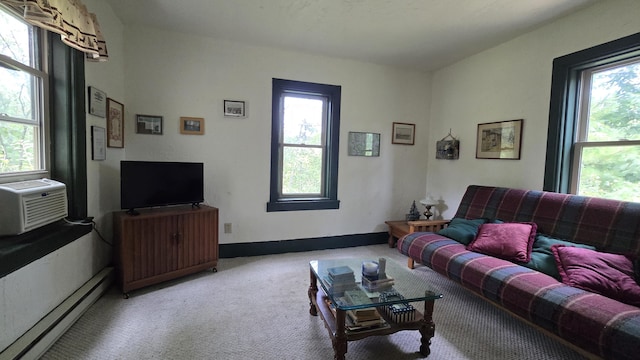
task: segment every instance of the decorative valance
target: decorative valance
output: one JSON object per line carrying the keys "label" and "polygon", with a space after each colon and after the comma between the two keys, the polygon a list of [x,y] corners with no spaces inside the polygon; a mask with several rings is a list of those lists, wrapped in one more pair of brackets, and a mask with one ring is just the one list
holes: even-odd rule
{"label": "decorative valance", "polygon": [[108,58],[107,47],[95,14],[89,13],[85,5],[79,0],[0,0],[0,3],[14,9],[23,16],[26,21],[38,27],[60,34],[64,43],[85,53],[88,60],[105,62]]}

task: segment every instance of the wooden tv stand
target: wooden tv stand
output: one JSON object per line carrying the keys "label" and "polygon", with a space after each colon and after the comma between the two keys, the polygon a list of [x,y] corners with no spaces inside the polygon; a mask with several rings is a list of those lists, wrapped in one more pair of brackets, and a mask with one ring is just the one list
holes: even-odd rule
{"label": "wooden tv stand", "polygon": [[123,211],[114,213],[114,259],[117,279],[125,298],[128,298],[129,291],[208,269],[216,270],[218,258],[218,208],[201,205],[200,207],[180,206],[139,210],[139,215],[130,215]]}

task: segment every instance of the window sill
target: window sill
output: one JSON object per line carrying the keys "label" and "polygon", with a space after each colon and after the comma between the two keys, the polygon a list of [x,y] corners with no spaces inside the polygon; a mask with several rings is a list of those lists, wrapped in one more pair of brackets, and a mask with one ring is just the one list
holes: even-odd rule
{"label": "window sill", "polygon": [[267,202],[267,212],[290,211],[317,210],[339,209],[340,200],[320,199],[322,200],[314,199],[308,200],[284,200],[272,202]]}
{"label": "window sill", "polygon": [[85,225],[75,225],[67,224],[62,220],[16,236],[6,236],[0,237],[0,278],[25,266],[32,262],[45,256],[91,232],[92,227]]}

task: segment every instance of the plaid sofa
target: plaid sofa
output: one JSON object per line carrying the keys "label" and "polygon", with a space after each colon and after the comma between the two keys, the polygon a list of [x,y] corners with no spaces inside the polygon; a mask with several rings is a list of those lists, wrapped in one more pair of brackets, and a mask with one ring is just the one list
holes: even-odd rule
{"label": "plaid sofa", "polygon": [[[398,250],[418,262],[426,265],[516,315],[592,354],[608,359],[640,359],[640,309],[600,295],[565,285],[550,276],[511,262],[466,250],[465,245],[435,233],[424,232],[409,234],[398,240]],[[536,222],[538,232],[562,239],[594,246],[600,251],[640,256],[640,204],[549,192],[471,185],[467,189],[454,216],[467,219],[485,218],[502,220],[506,222]]]}

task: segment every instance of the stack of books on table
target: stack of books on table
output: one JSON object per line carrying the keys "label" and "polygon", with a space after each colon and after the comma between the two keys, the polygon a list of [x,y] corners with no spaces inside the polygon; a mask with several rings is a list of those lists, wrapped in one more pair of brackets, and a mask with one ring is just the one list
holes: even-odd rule
{"label": "stack of books on table", "polygon": [[356,286],[354,272],[350,267],[346,266],[341,266],[337,267],[334,267],[327,269],[328,274],[325,279],[327,286],[329,292],[334,295],[338,295],[342,294],[347,290],[352,289]]}
{"label": "stack of books on table", "polygon": [[[382,318],[376,308],[366,308],[362,309],[347,310],[348,319],[346,324],[348,329],[353,331],[360,330],[378,328],[388,325]],[[371,304],[371,301],[367,295],[361,290],[349,290],[345,292],[344,297],[346,301],[353,305]]]}

